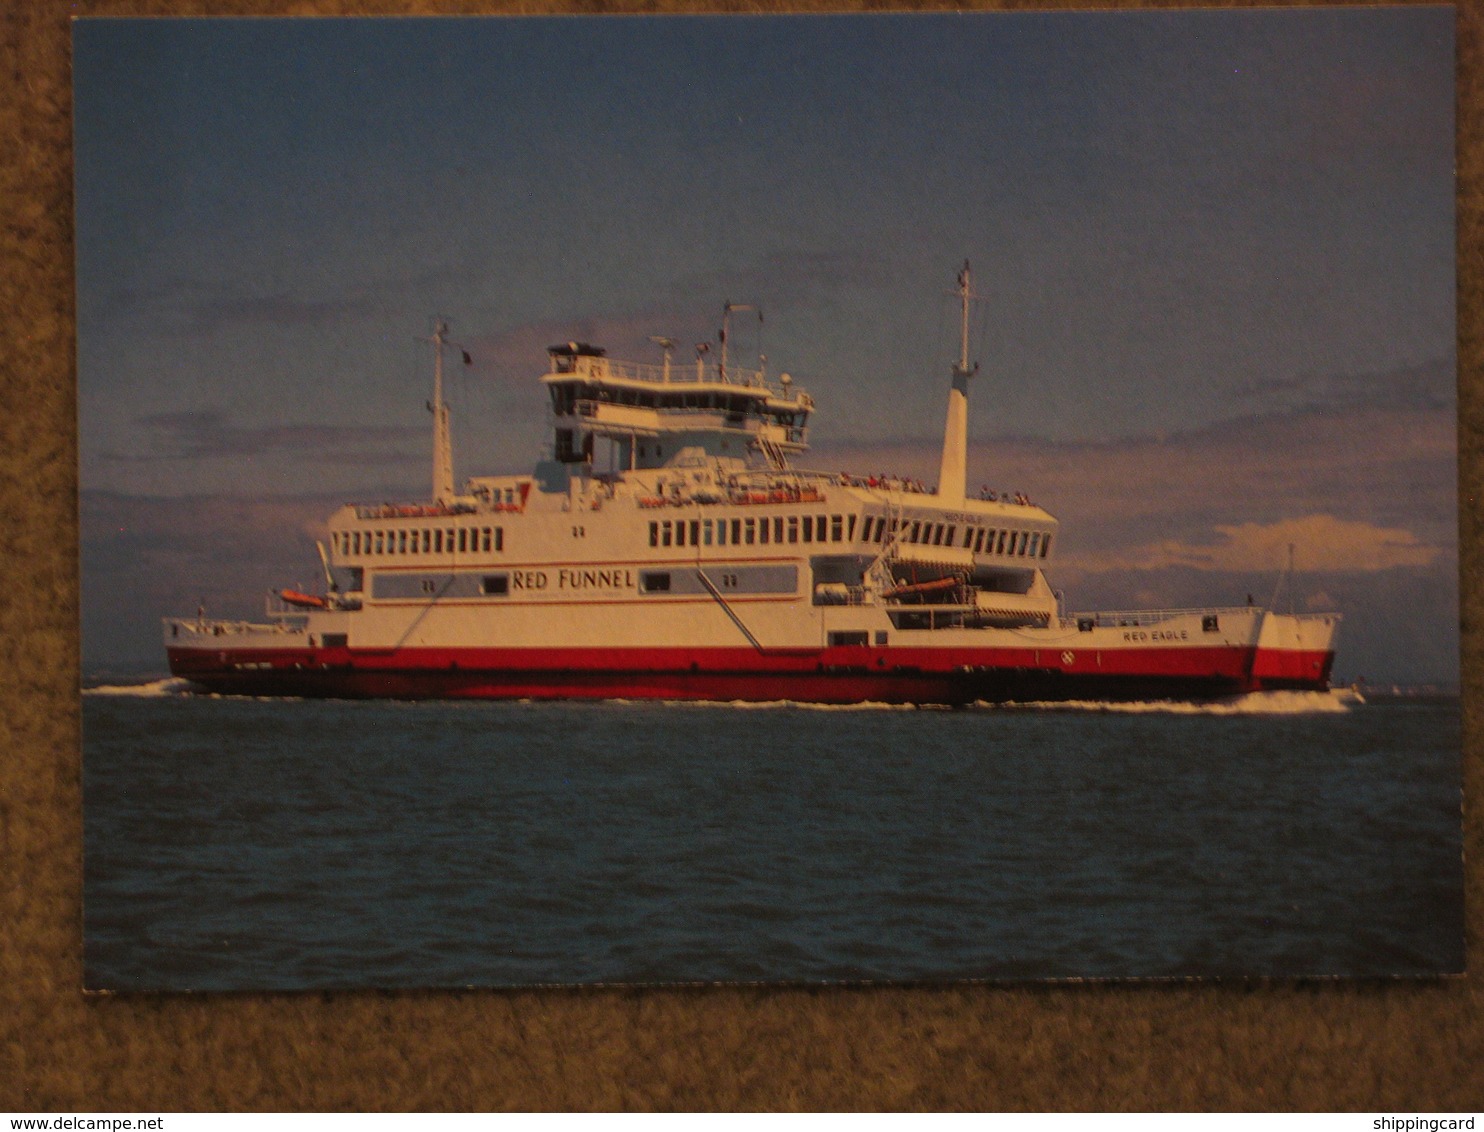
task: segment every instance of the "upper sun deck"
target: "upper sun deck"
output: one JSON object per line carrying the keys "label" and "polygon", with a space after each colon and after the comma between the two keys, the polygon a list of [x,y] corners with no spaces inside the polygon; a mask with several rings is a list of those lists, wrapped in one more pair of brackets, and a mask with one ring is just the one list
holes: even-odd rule
{"label": "upper sun deck", "polygon": [[774,466],[785,466],[788,454],[804,451],[812,399],[783,373],[772,383],[763,371],[728,366],[724,351],[715,363],[709,362],[709,349],[698,348],[695,366],[673,366],[666,339],[666,361],[658,365],[612,360],[601,347],[575,342],[549,347],[550,369],[540,380],[549,391],[554,419],[553,450],[556,461],[567,465],[593,462],[595,438],[607,439],[614,448],[613,467],[631,470],[660,467],[686,449],[699,449],[711,456],[742,460],[749,450],[761,451]]}

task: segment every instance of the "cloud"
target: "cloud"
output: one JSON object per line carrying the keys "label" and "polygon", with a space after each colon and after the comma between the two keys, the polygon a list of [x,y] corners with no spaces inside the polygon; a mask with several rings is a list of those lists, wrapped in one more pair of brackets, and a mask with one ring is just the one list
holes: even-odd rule
{"label": "cloud", "polygon": [[714,337],[719,313],[707,313],[698,307],[688,310],[678,306],[672,310],[659,308],[623,315],[529,322],[501,333],[473,338],[467,344],[475,370],[524,389],[529,388],[533,375],[544,362],[547,349],[554,344],[577,340],[604,347],[612,357],[660,363],[663,355],[660,346],[650,340],[652,336],[666,335],[676,342],[672,357],[674,366],[694,365],[694,344]]}
{"label": "cloud", "polygon": [[[1064,522],[1063,552],[1131,549],[1170,540],[1193,545],[1209,542],[1217,525],[1268,524],[1315,514],[1414,532],[1422,542],[1439,546],[1456,544],[1457,421],[1451,409],[1354,409],[1342,412],[1278,414],[1221,422],[1188,432],[1105,441],[1055,441],[1017,436],[970,438],[969,488],[985,483],[993,490],[1024,491]],[[802,461],[813,468],[880,470],[936,479],[941,441],[936,437],[889,443],[823,443]]]}
{"label": "cloud", "polygon": [[1286,563],[1289,545],[1295,547],[1295,563],[1303,571],[1337,572],[1375,572],[1401,567],[1427,567],[1437,560],[1443,549],[1421,543],[1413,532],[1402,528],[1382,527],[1322,514],[1287,519],[1272,523],[1216,524],[1211,541],[1194,542],[1165,540],[1115,553],[1083,555],[1080,566],[1088,572],[1115,570],[1155,570],[1179,567],[1226,572],[1261,572],[1279,570]]}
{"label": "cloud", "polygon": [[291,327],[324,325],[367,316],[378,309],[371,294],[352,292],[328,299],[282,291],[267,294],[246,289],[239,281],[215,281],[175,278],[149,289],[123,290],[107,294],[102,314],[139,320],[170,336],[185,337],[209,336],[227,327]]}
{"label": "cloud", "polygon": [[[1414,408],[1386,411],[1359,408],[1344,412],[1279,414],[1224,422],[1182,434],[1093,442],[1058,442],[1022,437],[981,438],[970,442],[970,491],[983,482],[996,491],[1024,491],[1061,521],[1054,577],[1072,585],[1108,571],[1153,570],[1167,567],[1271,573],[1284,567],[1288,542],[1296,543],[1299,569],[1369,572],[1385,569],[1445,569],[1457,554],[1456,421],[1451,410]],[[880,471],[935,480],[941,441],[935,438],[910,442],[822,444],[804,460],[812,468]]]}
{"label": "cloud", "polygon": [[466,343],[478,372],[525,387],[550,345],[575,340],[603,346],[611,357],[660,363],[663,353],[651,338],[661,335],[674,339],[673,363],[678,366],[695,364],[694,346],[701,342],[716,343],[724,300],[750,303],[765,300],[762,320],[755,311],[733,314],[731,339],[735,358],[754,368],[758,352],[767,353],[769,310],[800,311],[818,302],[819,293],[843,278],[870,288],[890,278],[888,264],[880,257],[858,253],[797,249],[769,253],[758,264],[730,271],[695,272],[680,278],[670,289],[670,295],[639,310],[529,322],[499,333],[475,337]]}
{"label": "cloud", "polygon": [[265,593],[278,587],[313,588],[319,583],[320,566],[313,542],[326,538],[326,518],[341,501],[333,496],[242,498],[206,495],[177,498],[158,498],[84,489],[79,494],[82,583],[82,644],[86,664],[117,660],[163,667],[159,619],[166,615],[190,613],[203,603],[211,613],[229,617],[261,618]]}
{"label": "cloud", "polygon": [[103,454],[108,460],[141,462],[260,456],[272,452],[286,452],[306,456],[320,462],[363,465],[405,461],[414,457],[390,450],[393,445],[422,440],[427,430],[403,426],[338,426],[297,424],[254,426],[235,424],[221,411],[209,410],[150,414],[135,421],[155,435],[149,452],[143,455],[112,452]]}
{"label": "cloud", "polygon": [[1245,380],[1228,384],[1227,389],[1236,401],[1260,405],[1264,413],[1326,410],[1337,404],[1363,405],[1369,408],[1430,408],[1451,409],[1456,401],[1456,368],[1451,359],[1434,359],[1422,363],[1373,372],[1330,374],[1310,373]]}

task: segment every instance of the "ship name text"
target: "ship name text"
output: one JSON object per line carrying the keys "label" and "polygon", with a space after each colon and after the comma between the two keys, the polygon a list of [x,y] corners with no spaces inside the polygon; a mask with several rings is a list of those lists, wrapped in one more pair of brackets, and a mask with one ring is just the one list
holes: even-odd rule
{"label": "ship name text", "polygon": [[[555,588],[559,590],[622,589],[633,590],[637,589],[637,580],[633,569],[611,567],[607,568],[557,569]],[[551,588],[551,572],[544,570],[515,570],[510,573],[510,587],[515,590],[541,591]]]}
{"label": "ship name text", "polygon": [[1141,631],[1127,631],[1123,633],[1123,640],[1127,642],[1139,642],[1143,641],[1162,642],[1184,641],[1189,639],[1189,634],[1187,630],[1155,630],[1151,632]]}

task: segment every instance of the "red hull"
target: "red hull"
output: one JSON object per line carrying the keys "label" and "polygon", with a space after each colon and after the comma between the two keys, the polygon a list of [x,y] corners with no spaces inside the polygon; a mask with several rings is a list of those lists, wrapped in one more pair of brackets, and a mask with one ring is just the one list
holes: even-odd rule
{"label": "red hull", "polygon": [[169,650],[171,672],[218,693],[357,698],[602,698],[749,701],[936,703],[1102,699],[1216,698],[1270,689],[1326,690],[1334,653],[1262,650],[1235,647],[1098,650],[845,648],[759,652],[749,649],[425,649]]}

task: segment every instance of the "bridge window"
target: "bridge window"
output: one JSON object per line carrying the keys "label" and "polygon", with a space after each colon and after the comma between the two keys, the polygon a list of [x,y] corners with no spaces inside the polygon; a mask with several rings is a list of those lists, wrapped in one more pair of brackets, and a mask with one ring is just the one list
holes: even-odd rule
{"label": "bridge window", "polygon": [[657,547],[659,544],[659,527],[658,522],[651,522],[648,524],[649,540],[649,547]]}
{"label": "bridge window", "polygon": [[771,521],[765,517],[759,520],[759,542],[767,545],[770,541],[771,525]]}
{"label": "bridge window", "polygon": [[1039,558],[1045,559],[1048,554],[1052,536],[1048,533],[1043,536],[1041,545]]}
{"label": "bridge window", "polygon": [[1030,536],[1028,548],[1028,556],[1033,558],[1038,556],[1040,532],[1033,532]]}
{"label": "bridge window", "polygon": [[815,541],[824,543],[827,539],[826,530],[827,516],[822,514],[815,516]]}
{"label": "bridge window", "polygon": [[1005,552],[1005,545],[1008,532],[1002,529],[998,533],[996,541],[994,554],[1001,555]]}
{"label": "bridge window", "polygon": [[837,514],[830,517],[830,537],[832,542],[840,542],[843,538],[843,516]]}
{"label": "bridge window", "polygon": [[773,519],[773,541],[776,543],[782,543],[784,539],[784,521],[782,516],[778,516]]}
{"label": "bridge window", "polygon": [[731,537],[730,541],[734,545],[740,544],[742,540],[741,535],[742,524],[740,519],[734,518],[731,521]]}
{"label": "bridge window", "polygon": [[673,537],[671,521],[666,520],[661,523],[661,545],[665,547],[671,546]]}
{"label": "bridge window", "polygon": [[848,516],[847,523],[846,541],[854,541],[857,519],[856,515],[853,513]]}
{"label": "bridge window", "polygon": [[799,540],[799,521],[797,516],[789,516],[787,522],[787,541],[791,544],[796,544]]}
{"label": "bridge window", "polygon": [[744,543],[750,545],[755,542],[756,522],[754,518],[747,518],[743,522]]}
{"label": "bridge window", "polygon": [[674,522],[675,532],[675,546],[686,546],[686,523],[682,520]]}

